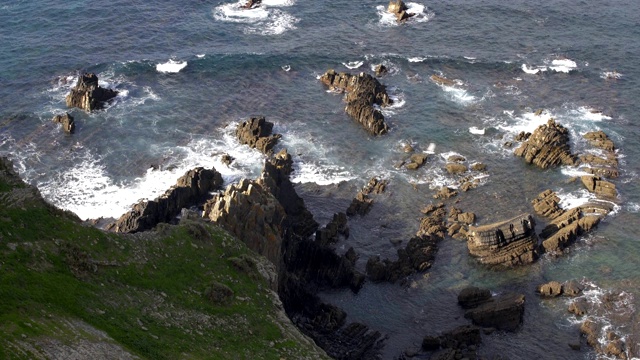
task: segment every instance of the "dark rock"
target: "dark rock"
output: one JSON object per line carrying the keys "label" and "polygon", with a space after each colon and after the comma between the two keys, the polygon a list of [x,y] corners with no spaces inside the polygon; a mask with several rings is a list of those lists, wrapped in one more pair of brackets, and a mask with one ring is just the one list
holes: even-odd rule
{"label": "dark rock", "polygon": [[588,344],[593,347],[597,347],[598,343],[599,333],[601,329],[599,325],[589,319],[587,319],[581,324],[580,331],[587,339]]}
{"label": "dark rock", "polygon": [[618,339],[610,342],[605,346],[604,352],[605,354],[610,356],[614,356],[620,359],[627,359],[627,357],[625,353],[625,345],[623,341]]}
{"label": "dark rock", "polygon": [[250,118],[249,120],[239,124],[236,130],[236,136],[241,144],[246,144],[253,148],[255,148],[265,154],[270,155],[274,146],[276,145],[281,136],[280,134],[273,134],[272,136],[273,123],[266,121],[264,117],[257,117],[255,118]]}
{"label": "dark rock", "polygon": [[548,297],[556,297],[562,295],[563,291],[563,285],[556,281],[551,281],[551,282],[539,286],[537,290],[537,291],[541,296]]}
{"label": "dark rock", "polygon": [[223,182],[221,175],[213,168],[209,170],[199,167],[189,171],[179,179],[176,184],[155,200],[141,201],[133,206],[133,209],[123,215],[112,225],[108,227],[117,232],[125,232],[130,233],[149,230],[162,222],[169,222],[176,217],[180,213],[182,208],[187,208],[205,200],[210,192],[221,187]]}
{"label": "dark rock", "polygon": [[551,166],[564,165],[575,165],[576,161],[575,156],[571,154],[569,142],[569,133],[567,129],[561,125],[557,123],[551,118],[546,125],[542,125],[536,129],[532,135],[514,152],[516,156],[524,157],[527,163],[533,163],[541,168],[545,169]]}
{"label": "dark rock", "polygon": [[564,295],[573,297],[577,296],[581,294],[583,289],[584,289],[584,286],[579,283],[579,282],[575,280],[571,280],[566,282],[563,284],[563,289]]}
{"label": "dark rock", "polygon": [[221,157],[221,162],[226,165],[228,166],[232,165],[231,164],[235,159],[231,156],[228,154],[223,154]]}
{"label": "dark rock", "polygon": [[67,113],[63,114],[65,115],[57,115],[53,117],[52,121],[56,123],[60,123],[63,129],[66,133],[74,133],[75,129],[74,118],[70,115]]}
{"label": "dark rock", "polygon": [[524,141],[528,140],[531,135],[531,133],[527,132],[525,134],[524,130],[523,132],[521,132],[516,136],[515,141],[521,142]]}
{"label": "dark rock", "polygon": [[384,192],[389,181],[383,180],[379,180],[376,178],[372,178],[367,185],[365,185],[352,201],[345,213],[349,216],[353,216],[357,214],[364,216],[369,212],[374,200],[367,196],[372,193],[377,194]]}
{"label": "dark rock", "polygon": [[538,255],[538,238],[535,232],[535,223],[530,214],[522,214],[512,219],[492,224],[477,227],[471,226],[468,233],[467,244],[470,254],[478,258],[482,263],[490,265],[498,265],[508,267],[531,263],[537,259]]}
{"label": "dark rock", "polygon": [[435,236],[422,235],[424,236],[416,236],[410,239],[407,245],[404,249],[398,249],[398,258],[396,261],[382,260],[377,256],[372,257],[367,261],[366,268],[367,274],[371,280],[376,282],[387,281],[393,283],[417,272],[423,272],[427,270],[431,267],[437,251],[437,244],[440,239]]}
{"label": "dark rock", "polygon": [[524,307],[525,299],[524,295],[512,293],[507,293],[494,296],[478,306],[469,310],[465,314],[465,318],[469,318],[476,325],[484,327],[492,327],[500,330],[515,331],[521,323],[524,312]]}
{"label": "dark rock", "polygon": [[240,7],[243,9],[252,9],[258,7],[261,3],[263,1],[259,0],[248,0],[245,4]]}
{"label": "dark rock", "polygon": [[98,84],[98,77],[92,73],[86,73],[79,77],[76,85],[66,97],[66,103],[67,107],[77,107],[87,111],[91,111],[102,108],[106,102],[117,96],[118,92],[114,90],[102,88]]}
{"label": "dark rock", "polygon": [[457,163],[465,162],[466,160],[463,156],[459,155],[450,155],[447,160],[448,162]]}
{"label": "dark rock", "polygon": [[349,229],[347,223],[347,217],[345,213],[341,212],[334,215],[332,219],[324,228],[320,229],[316,232],[316,241],[323,245],[327,245],[338,241],[338,235],[343,235],[346,239],[349,235]]}
{"label": "dark rock", "polygon": [[458,304],[462,307],[466,309],[474,308],[487,301],[492,297],[490,290],[471,286],[463,289],[458,295]]}
{"label": "dark rock", "polygon": [[430,336],[426,336],[423,338],[422,345],[422,349],[426,351],[432,351],[436,350],[440,348],[440,337]]}
{"label": "dark rock", "polygon": [[389,12],[396,15],[396,18],[398,22],[406,21],[409,18],[414,16],[415,14],[407,12],[408,8],[407,7],[402,0],[390,0],[387,10]]}
{"label": "dark rock", "polygon": [[347,92],[346,100],[347,104],[345,110],[347,114],[364,126],[367,131],[373,135],[381,135],[388,132],[388,127],[384,121],[384,117],[380,111],[374,108],[374,104],[384,107],[389,105],[393,102],[387,95],[385,87],[378,82],[375,78],[370,75],[363,73],[357,75],[353,75],[345,73],[337,73],[333,70],[328,70],[320,79],[325,85],[342,90]]}

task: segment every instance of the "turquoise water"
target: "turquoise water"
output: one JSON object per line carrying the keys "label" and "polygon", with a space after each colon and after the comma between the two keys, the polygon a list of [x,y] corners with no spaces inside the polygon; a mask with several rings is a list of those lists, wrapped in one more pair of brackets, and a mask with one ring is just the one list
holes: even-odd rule
{"label": "turquoise water", "polygon": [[[385,358],[396,356],[404,349],[417,346],[423,337],[465,322],[454,300],[458,289],[469,284],[488,286],[494,291],[516,290],[527,294],[525,321],[519,333],[487,336],[481,354],[506,354],[511,358],[547,358],[550,350],[560,358],[595,358],[592,350],[572,351],[566,344],[579,336],[561,301],[540,301],[532,291],[542,281],[584,278],[605,291],[625,291],[638,298],[640,247],[636,234],[640,207],[637,116],[640,43],[640,3],[626,0],[614,3],[549,1],[542,5],[528,2],[408,2],[418,16],[400,27],[383,14],[385,1],[311,3],[292,0],[265,0],[262,9],[239,13],[232,2],[202,1],[183,4],[167,1],[114,1],[104,5],[82,0],[59,2],[39,0],[0,4],[0,154],[14,158],[22,177],[39,188],[48,201],[77,213],[81,218],[117,217],[140,198],[155,198],[187,170],[195,166],[215,166],[228,182],[259,175],[263,155],[240,146],[233,138],[234,125],[248,116],[264,115],[283,136],[281,145],[294,154],[296,187],[320,223],[328,221],[334,212],[344,211],[359,188],[375,175],[391,179],[387,193],[378,197],[370,215],[350,220],[351,238],[336,245],[340,252],[352,245],[360,255],[360,268],[372,254],[394,258],[396,249],[391,240],[408,240],[418,228],[421,208],[431,202],[434,188],[457,181],[443,170],[446,157],[454,152],[488,165],[488,177],[481,179],[481,186],[460,197],[459,208],[477,213],[479,224],[499,220],[518,212],[531,212],[530,200],[547,187],[560,192],[565,199],[584,198],[580,184],[567,182],[573,169],[536,170],[501,146],[521,130],[532,130],[552,116],[570,129],[575,153],[587,150],[579,135],[598,128],[609,134],[619,148],[621,175],[615,182],[619,191],[618,210],[560,259],[546,258],[531,266],[504,272],[489,271],[468,256],[465,243],[445,238],[428,278],[415,277],[410,288],[367,283],[357,296],[347,291],[325,293],[323,297],[346,309],[351,320],[361,321],[388,335]],[[316,78],[331,67],[339,71],[366,72],[381,62],[391,70],[382,80],[397,104],[384,112],[391,130],[386,136],[374,139],[343,113],[342,95],[327,92]],[[96,72],[104,85],[119,90],[121,95],[107,109],[90,114],[65,107],[64,97],[81,71]],[[407,142],[422,151],[435,144],[435,154],[425,167],[415,172],[394,169]],[[76,118],[76,133],[69,137],[50,121],[53,115],[67,110]],[[441,87],[428,79],[435,73],[459,81],[456,87]],[[627,346],[639,343],[627,324],[637,322],[635,311],[626,324],[616,325],[628,335]],[[230,169],[220,163],[219,155],[225,151],[237,159]],[[547,109],[542,117],[532,115],[538,109]],[[148,171],[152,165],[159,165],[162,171]],[[606,79],[615,70],[619,79]],[[162,72],[164,65],[177,72]]]}

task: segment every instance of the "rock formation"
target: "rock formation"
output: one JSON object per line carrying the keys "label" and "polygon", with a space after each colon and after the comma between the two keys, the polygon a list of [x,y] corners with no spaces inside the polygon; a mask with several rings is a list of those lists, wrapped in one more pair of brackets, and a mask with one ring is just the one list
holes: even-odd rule
{"label": "rock formation", "polygon": [[236,136],[241,144],[246,144],[253,148],[255,148],[265,154],[270,155],[274,146],[276,145],[281,136],[280,134],[272,134],[272,131],[274,124],[270,122],[266,121],[264,117],[254,117],[238,125],[236,132]]}
{"label": "rock formation", "polygon": [[575,280],[571,280],[561,284],[556,281],[552,281],[548,283],[537,286],[537,291],[541,296],[546,297],[555,297],[563,295],[564,296],[575,297],[581,294],[584,286]]}
{"label": "rock formation", "polygon": [[500,222],[477,227],[471,226],[468,231],[467,245],[471,255],[479,258],[480,262],[489,265],[498,265],[508,267],[531,263],[537,259],[538,255],[538,238],[535,232],[535,223],[530,214],[523,214],[514,218]]}
{"label": "rock formation", "polygon": [[103,107],[104,103],[117,96],[118,92],[114,90],[102,88],[98,84],[98,77],[92,73],[86,73],[79,77],[76,85],[66,97],[66,103],[67,107],[77,107],[87,111],[91,111]]}
{"label": "rock formation", "polygon": [[260,6],[260,5],[262,1],[260,0],[249,0],[243,5],[241,5],[241,8],[244,9],[252,9],[257,7]]}
{"label": "rock formation", "polygon": [[58,115],[54,116],[52,120],[53,122],[61,124],[61,125],[63,129],[66,133],[74,133],[75,129],[75,126],[74,119],[70,114],[66,113],[63,115]]}
{"label": "rock formation", "polygon": [[596,194],[597,196],[609,199],[614,199],[617,197],[617,193],[615,184],[605,180],[599,176],[582,176],[581,180],[586,189],[591,192]]}
{"label": "rock formation", "polygon": [[553,119],[549,119],[548,124],[539,126],[529,138],[521,144],[521,146],[514,151],[516,156],[524,157],[527,163],[533,163],[541,168],[545,169],[551,166],[564,165],[574,165],[576,161],[575,157],[570,150],[568,130]]}
{"label": "rock formation", "polygon": [[347,104],[345,110],[348,115],[363,125],[366,130],[373,135],[380,135],[384,134],[389,130],[380,111],[374,108],[374,104],[383,107],[390,105],[392,102],[386,92],[386,88],[370,75],[363,73],[357,75],[353,75],[346,73],[337,73],[333,70],[330,70],[321,76],[320,80],[326,85],[347,92],[346,99]]}
{"label": "rock formation", "polygon": [[352,201],[347,210],[346,211],[347,216],[353,216],[357,214],[363,216],[369,212],[374,200],[369,197],[370,193],[378,194],[382,193],[386,188],[388,184],[388,180],[379,180],[374,177],[363,188],[356,196]]}
{"label": "rock formation", "polygon": [[488,328],[494,328],[499,330],[514,331],[518,328],[522,321],[524,312],[525,296],[520,294],[512,293],[505,293],[493,296],[487,289],[482,289],[471,287],[462,290],[458,297],[458,303],[464,308],[468,309],[465,313],[465,318],[471,319],[475,325]]}
{"label": "rock formation", "polygon": [[222,186],[223,181],[221,175],[214,169],[206,169],[199,167],[195,169],[190,170],[177,180],[177,184],[169,189],[162,195],[154,200],[143,200],[133,206],[132,210],[123,215],[113,224],[107,228],[119,232],[123,232],[132,233],[151,229],[161,222],[170,222],[181,212],[182,208],[192,206],[205,199],[210,192]]}
{"label": "rock formation", "polygon": [[471,325],[463,325],[437,336],[424,336],[422,343],[422,349],[426,351],[440,351],[433,354],[431,359],[477,359],[477,346],[481,344],[482,340],[479,327]]}
{"label": "rock formation", "polygon": [[347,223],[347,217],[345,213],[341,212],[335,214],[330,222],[323,228],[316,231],[316,242],[318,242],[322,245],[328,245],[337,242],[339,234],[347,238],[349,235],[349,229]]}
{"label": "rock formation", "polygon": [[387,11],[395,15],[398,22],[402,22],[405,21],[411,17],[415,16],[415,14],[407,12],[408,8],[402,0],[391,0],[388,5]]}
{"label": "rock formation", "polygon": [[380,77],[388,73],[388,71],[387,67],[382,64],[379,64],[375,66],[375,75],[376,77]]}

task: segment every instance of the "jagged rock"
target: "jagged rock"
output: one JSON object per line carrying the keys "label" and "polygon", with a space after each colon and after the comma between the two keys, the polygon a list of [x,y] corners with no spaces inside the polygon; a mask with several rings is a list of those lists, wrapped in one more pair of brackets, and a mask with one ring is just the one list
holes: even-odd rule
{"label": "jagged rock", "polygon": [[431,204],[422,209],[421,212],[426,215],[427,215],[438,209],[440,209],[444,207],[445,205],[444,203],[440,203],[436,205]]}
{"label": "jagged rock", "polygon": [[527,163],[533,163],[541,168],[545,169],[551,166],[564,165],[574,165],[576,162],[575,156],[571,154],[569,142],[569,133],[567,129],[561,125],[557,123],[551,118],[546,125],[539,126],[534,132],[515,152],[516,156],[524,157]]}
{"label": "jagged rock", "polygon": [[444,186],[432,197],[436,199],[440,198],[447,199],[458,195],[458,192],[451,188]]}
{"label": "jagged rock", "polygon": [[532,204],[536,213],[542,216],[554,219],[563,214],[564,210],[559,206],[560,199],[555,192],[550,190],[546,190],[539,194],[537,198],[532,201]]}
{"label": "jagged rock", "polygon": [[479,258],[480,262],[489,265],[499,265],[508,267],[531,263],[537,259],[538,255],[537,249],[538,245],[538,238],[534,229],[535,223],[530,214],[523,214],[505,221],[477,227],[470,226],[468,231],[467,244],[470,254],[475,257]]}
{"label": "jagged rock", "polygon": [[388,73],[388,69],[383,64],[379,64],[375,66],[375,75],[376,77],[380,77]]}
{"label": "jagged rock", "polygon": [[616,169],[609,167],[605,167],[595,166],[593,167],[582,167],[580,170],[591,174],[599,177],[612,178],[610,179],[618,178],[619,176],[619,171]]}
{"label": "jagged rock", "polygon": [[260,5],[262,1],[260,0],[248,0],[245,4],[240,7],[243,9],[252,9],[259,6]]}
{"label": "jagged rock", "polygon": [[435,351],[442,348],[445,349],[432,355],[431,359],[475,359],[477,347],[481,342],[480,328],[472,325],[463,325],[444,333],[439,336],[424,336],[422,343],[422,349],[426,351]]}
{"label": "jagged rock", "polygon": [[522,131],[524,132],[521,132],[516,136],[515,141],[521,142],[524,141],[528,140],[531,135],[531,133]]}
{"label": "jagged rock", "polygon": [[466,160],[463,156],[459,155],[450,155],[447,160],[448,162],[457,163],[465,162]]}
{"label": "jagged rock", "polygon": [[75,126],[74,119],[70,114],[66,113],[63,115],[57,115],[53,117],[52,121],[56,123],[60,123],[63,129],[66,133],[74,133],[75,129]]}
{"label": "jagged rock", "polygon": [[627,359],[627,357],[625,351],[625,345],[623,341],[619,339],[618,339],[608,343],[605,348],[604,351],[605,354],[610,356],[614,356],[620,359]]}
{"label": "jagged rock", "polygon": [[582,182],[586,189],[595,194],[602,197],[611,199],[615,199],[617,196],[616,186],[612,183],[605,180],[598,176],[582,176],[581,178]]}
{"label": "jagged rock", "polygon": [[[543,239],[542,246],[546,252],[555,252],[559,253],[569,245],[575,241],[577,237],[589,231],[595,227],[603,216],[607,214],[606,208],[602,208],[596,203],[583,205],[563,212],[562,215],[555,217],[552,222],[541,231],[540,236]],[[603,213],[600,215],[591,215],[598,211]]]}
{"label": "jagged rock", "polygon": [[390,105],[392,102],[386,92],[385,87],[378,82],[375,78],[370,75],[363,73],[357,75],[353,75],[346,73],[337,73],[333,70],[329,70],[319,78],[325,85],[342,90],[347,92],[346,98],[347,104],[345,110],[347,114],[364,126],[367,131],[373,135],[381,135],[388,132],[388,127],[384,121],[384,117],[380,111],[374,108],[374,104],[384,107]]}
{"label": "jagged rock", "polygon": [[479,184],[479,182],[477,179],[473,181],[469,181],[463,182],[460,186],[460,190],[464,192],[466,192],[472,189],[476,189]]}
{"label": "jagged rock", "polygon": [[363,188],[356,196],[352,201],[346,212],[347,216],[353,216],[357,214],[364,216],[369,212],[374,200],[367,196],[372,193],[377,194],[383,193],[388,184],[388,180],[379,180],[374,177]]}
{"label": "jagged rock", "polygon": [[386,281],[393,283],[417,272],[423,272],[427,270],[431,267],[437,251],[437,244],[440,239],[435,236],[424,235],[422,236],[416,236],[410,239],[407,245],[404,249],[398,249],[398,258],[395,262],[387,259],[381,260],[379,256],[373,256],[367,261],[366,268],[366,272],[370,279],[375,282]]}
{"label": "jagged rock", "polygon": [[343,235],[345,238],[349,236],[349,229],[347,223],[347,217],[345,213],[340,212],[334,215],[332,219],[324,228],[320,229],[316,232],[316,241],[323,245],[328,245],[334,243],[338,240],[338,234]]}
{"label": "jagged rock", "polygon": [[582,136],[591,144],[591,145],[607,151],[615,151],[615,146],[612,140],[610,140],[606,134],[600,130],[599,131],[589,132]]}
{"label": "jagged rock", "polygon": [[547,297],[556,297],[562,295],[563,291],[563,287],[560,283],[555,281],[551,281],[551,282],[539,286],[537,290],[540,295]]}
{"label": "jagged rock", "polygon": [[468,169],[466,165],[458,163],[449,163],[447,164],[446,165],[446,170],[451,174],[460,174],[466,172]]}
{"label": "jagged rock", "polygon": [[70,92],[66,97],[66,103],[67,107],[77,107],[86,111],[91,111],[102,108],[106,102],[117,96],[118,92],[114,90],[102,88],[98,84],[98,77],[92,73],[85,73],[79,77],[76,86],[72,88]]}
{"label": "jagged rock", "polygon": [[281,136],[280,134],[273,134],[272,136],[273,123],[266,121],[264,117],[255,117],[241,123],[238,126],[235,133],[240,143],[249,145],[251,148],[255,148],[265,154],[270,155],[274,146],[276,145]]}
{"label": "jagged rock", "polygon": [[232,165],[231,164],[235,159],[231,156],[228,154],[223,154],[220,161],[224,164],[228,166]]}
{"label": "jagged rock", "polygon": [[415,16],[415,14],[407,12],[408,8],[407,7],[402,0],[390,0],[387,10],[389,12],[396,15],[396,18],[398,22],[404,21],[411,17]]}
{"label": "jagged rock", "polygon": [[581,324],[580,331],[587,339],[588,344],[593,347],[597,347],[598,343],[599,333],[601,329],[599,325],[589,319],[587,319]]}
{"label": "jagged rock", "polygon": [[587,304],[585,299],[577,299],[570,304],[568,308],[568,311],[576,315],[577,316],[582,316],[586,314],[587,312]]}
{"label": "jagged rock", "polygon": [[430,212],[427,216],[421,218],[418,232],[415,234],[418,236],[435,236],[439,238],[444,238],[447,229],[445,225],[445,220],[446,210],[442,207],[437,207],[434,211]]}
{"label": "jagged rock", "polygon": [[151,229],[161,222],[169,222],[179,214],[183,208],[192,206],[203,200],[208,196],[210,192],[222,186],[223,181],[221,175],[213,168],[209,170],[199,167],[195,169],[190,170],[178,180],[176,184],[155,200],[141,201],[133,206],[132,210],[124,214],[113,224],[108,228],[118,232],[123,232],[132,233]]}
{"label": "jagged rock", "polygon": [[416,153],[411,155],[410,160],[409,162],[404,165],[408,169],[414,170],[419,168],[420,167],[425,163],[428,158],[428,154]]}
{"label": "jagged rock", "polygon": [[475,308],[476,307],[490,299],[492,296],[490,290],[471,286],[463,289],[458,295],[458,304],[465,309]]}
{"label": "jagged rock", "polygon": [[525,295],[510,293],[506,293],[494,296],[489,293],[489,297],[487,299],[487,289],[472,288],[464,288],[458,296],[458,303],[466,305],[468,309],[465,313],[465,318],[471,319],[475,325],[509,331],[514,331],[521,324],[524,312]]}

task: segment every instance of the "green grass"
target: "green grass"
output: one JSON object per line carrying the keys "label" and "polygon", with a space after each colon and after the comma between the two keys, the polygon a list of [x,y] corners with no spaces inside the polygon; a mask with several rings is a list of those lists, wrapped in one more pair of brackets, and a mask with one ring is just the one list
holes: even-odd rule
{"label": "green grass", "polygon": [[[239,268],[237,264],[256,257],[244,245],[217,227],[199,223],[188,223],[178,226],[162,225],[156,233],[128,236],[108,233],[81,224],[69,214],[43,204],[36,199],[18,208],[0,205],[0,358],[18,358],[22,356],[4,345],[24,339],[55,338],[65,343],[74,339],[56,319],[79,319],[104,332],[131,353],[150,359],[200,358],[223,359],[272,359],[304,357],[311,351],[284,334],[274,320],[275,309],[265,282],[252,265]],[[215,283],[232,291],[233,295],[221,303],[206,297],[206,289]],[[0,191],[10,186],[0,180]]]}

